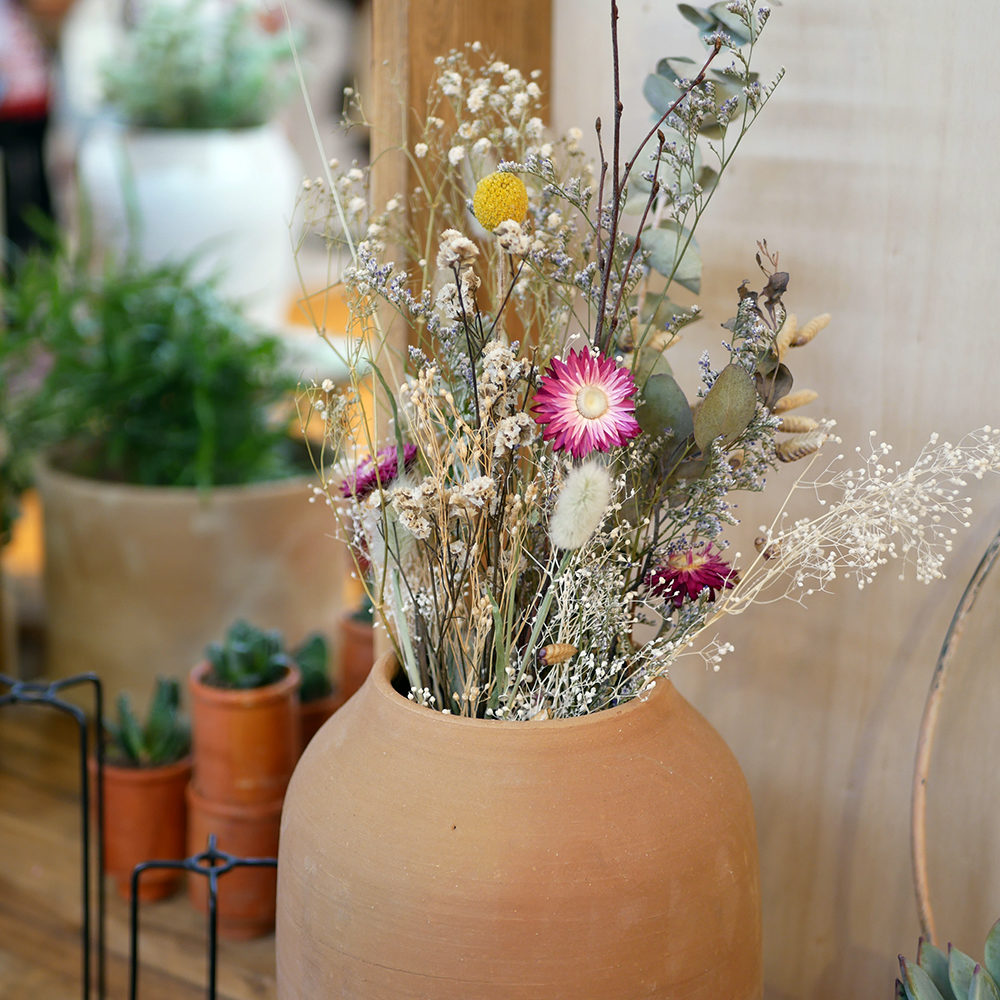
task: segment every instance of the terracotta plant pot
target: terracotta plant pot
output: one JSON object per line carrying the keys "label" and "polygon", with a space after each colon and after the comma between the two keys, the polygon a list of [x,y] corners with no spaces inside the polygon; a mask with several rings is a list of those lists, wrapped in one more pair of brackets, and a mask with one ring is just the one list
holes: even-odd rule
{"label": "terracotta plant pot", "polygon": [[[191,775],[191,757],[175,763],[152,767],[133,767],[104,763],[104,839],[106,872],[115,877],[117,893],[126,900],[130,898],[132,871],[136,865],[149,860],[182,860],[186,855],[186,810],[185,790]],[[176,891],[183,876],[182,872],[149,870],[140,877],[138,897],[143,902],[159,900],[171,895]],[[89,760],[92,787],[96,778],[96,759]]]}
{"label": "terracotta plant pot", "polygon": [[259,688],[238,690],[213,687],[203,682],[211,665],[205,661],[190,671],[189,680],[194,768],[192,783],[200,795],[217,803],[279,803],[300,753],[300,719],[297,693],[300,682],[299,670],[292,666],[278,682]]}
{"label": "terracotta plant pot", "polygon": [[339,687],[328,696],[307,702],[300,703],[300,717],[301,747],[303,751],[320,728],[342,705],[345,699]]}
{"label": "terracotta plant pot", "polygon": [[329,511],[306,502],[309,480],[302,478],[242,487],[218,487],[203,495],[194,489],[132,486],[91,480],[44,468],[38,474],[44,510],[47,675],[54,679],[92,670],[102,676],[109,705],[124,690],[141,706],[157,676],[174,677],[183,683],[192,663],[200,661],[206,646],[240,616],[265,628],[279,628],[291,645],[315,630],[333,640],[337,636],[346,551],[342,543],[323,544],[329,532]]}
{"label": "terracotta plant pot", "polygon": [[[248,804],[228,804],[204,799],[191,784],[187,791],[189,809],[188,850],[192,856],[206,850],[209,834],[215,834],[218,849],[242,858],[273,858],[277,856],[282,803],[280,798],[276,801]],[[219,877],[217,904],[218,928],[220,936],[234,941],[267,935],[273,930],[275,917],[276,871],[272,868],[236,868]],[[199,911],[208,913],[208,884],[206,875],[188,875],[188,898]]]}
{"label": "terracotta plant pot", "polygon": [[277,984],[279,1000],[327,996],[353,1000],[531,1000],[541,997],[596,1000],[759,1000],[762,994],[761,918],[756,842],[750,795],[738,764],[720,736],[665,680],[646,699],[580,719],[522,723],[469,720],[420,708],[392,689],[393,662],[384,657],[361,689],[313,739],[294,774],[286,796],[279,859],[277,925]]}
{"label": "terracotta plant pot", "polygon": [[370,623],[359,621],[348,614],[340,620],[339,683],[339,689],[343,691],[345,700],[349,698],[363,685],[371,670],[374,660],[374,629]]}

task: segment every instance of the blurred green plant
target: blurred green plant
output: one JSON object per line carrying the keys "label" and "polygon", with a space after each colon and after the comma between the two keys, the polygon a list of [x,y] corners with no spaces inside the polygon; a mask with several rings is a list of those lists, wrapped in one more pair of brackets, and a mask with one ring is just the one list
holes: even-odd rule
{"label": "blurred green plant", "polygon": [[333,685],[329,675],[329,647],[324,637],[317,633],[308,637],[291,653],[291,657],[301,672],[301,683],[299,695],[301,703],[308,703],[326,697],[332,693]]}
{"label": "blurred green plant", "polygon": [[115,764],[138,767],[166,765],[183,759],[191,751],[190,725],[180,716],[180,687],[175,679],[158,678],[145,724],[139,722],[127,694],[120,694],[117,703],[117,721],[105,721],[104,727],[109,741],[107,751],[108,759]]}
{"label": "blurred green plant", "polygon": [[896,982],[895,997],[899,1000],[1000,1000],[1000,919],[991,928],[986,940],[983,964],[949,944],[947,953],[923,938],[919,942],[916,963],[899,956],[901,976]]}
{"label": "blurred green plant", "polygon": [[189,265],[169,263],[147,268],[128,263],[93,273],[78,259],[59,249],[34,252],[18,261],[1,291],[3,318],[0,330],[0,370],[4,387],[0,403],[0,433],[7,446],[0,460],[12,502],[30,479],[30,461],[38,450],[52,447],[54,464],[78,475],[143,485],[212,487],[275,479],[303,471],[279,414],[282,403],[290,408],[294,379],[282,372],[279,340],[261,333],[235,308],[219,298],[211,283],[192,280]]}
{"label": "blurred green plant", "polygon": [[283,32],[270,36],[259,23],[257,12],[244,3],[224,11],[196,0],[188,0],[187,4],[159,3],[145,8],[138,23],[126,38],[124,49],[104,69],[105,98],[131,125],[143,127],[207,129],[212,128],[239,128],[263,124],[271,118],[292,84],[290,47]]}
{"label": "blurred green plant", "polygon": [[243,620],[238,620],[230,626],[223,641],[210,643],[205,652],[211,666],[205,682],[214,687],[233,689],[249,689],[262,687],[274,683],[282,678],[293,662],[285,650],[284,638],[279,630],[264,630]]}

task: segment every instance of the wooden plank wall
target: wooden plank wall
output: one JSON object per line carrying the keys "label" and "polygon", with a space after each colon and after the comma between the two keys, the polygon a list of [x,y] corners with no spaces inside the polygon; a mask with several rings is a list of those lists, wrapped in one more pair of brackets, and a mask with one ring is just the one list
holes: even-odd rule
{"label": "wooden plank wall", "polygon": [[[755,276],[754,241],[764,235],[793,276],[788,301],[801,318],[829,310],[835,321],[797,364],[799,383],[822,392],[816,410],[836,417],[848,456],[874,427],[909,460],[935,429],[947,439],[997,419],[1000,342],[995,329],[995,272],[1000,253],[1000,206],[994,183],[1000,128],[995,99],[1000,80],[988,43],[1000,37],[1000,5],[979,0],[954,8],[924,0],[789,0],[775,9],[759,52],[762,71],[787,66],[787,76],[739,154],[699,234],[706,270],[701,302],[708,317],[671,356],[677,370],[690,372],[703,348],[720,358],[718,324],[734,313],[737,283]],[[947,580],[928,587],[896,581],[892,566],[877,585],[860,592],[845,581],[804,608],[783,603],[730,622],[723,635],[738,646],[719,674],[707,674],[697,661],[677,665],[675,682],[727,737],[746,771],[756,803],[764,890],[766,994],[771,1000],[889,997],[898,952],[914,953],[918,931],[909,872],[908,823],[910,770],[924,694],[950,615],[981,553],[1000,523],[1000,481],[976,484],[974,528],[957,537]],[[1000,806],[996,586],[981,597],[976,640],[968,645],[943,716],[930,793],[930,878],[942,936],[979,958],[987,929],[1000,913]],[[610,108],[605,0],[555,0],[555,125],[584,127]],[[662,55],[700,54],[694,32],[671,5],[620,0],[626,118],[634,136],[647,120],[640,83]],[[783,473],[770,496],[748,498],[733,545],[744,552],[790,478]]]}

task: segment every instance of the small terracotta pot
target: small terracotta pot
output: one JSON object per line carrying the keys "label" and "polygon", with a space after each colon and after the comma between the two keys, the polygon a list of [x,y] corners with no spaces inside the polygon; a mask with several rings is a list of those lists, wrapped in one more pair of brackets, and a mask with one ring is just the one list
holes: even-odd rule
{"label": "small terracotta pot", "polygon": [[[186,809],[185,790],[190,778],[192,766],[191,757],[178,762],[154,767],[134,767],[104,763],[104,843],[106,872],[115,877],[117,893],[124,899],[130,899],[131,875],[135,865],[152,860],[182,860],[185,856]],[[172,896],[180,884],[183,872],[149,870],[140,875],[138,897],[143,903]],[[90,758],[89,764],[96,805],[96,759]]]}
{"label": "small terracotta pot", "polygon": [[374,660],[374,630],[371,624],[359,621],[350,616],[341,618],[340,629],[339,687],[346,702],[362,685],[370,673]]}
{"label": "small terracotta pot", "polygon": [[342,692],[338,687],[328,696],[310,701],[300,703],[301,748],[303,752],[320,727],[341,707],[345,700]]}
{"label": "small terracotta pot", "polygon": [[217,803],[279,803],[300,753],[300,720],[297,694],[300,681],[299,670],[292,666],[281,680],[262,688],[239,690],[217,688],[203,683],[211,664],[204,662],[192,670],[189,677],[194,768],[192,781],[200,795]]}
{"label": "small terracotta pot", "polygon": [[[242,858],[273,858],[277,857],[282,800],[251,804],[228,804],[215,802],[204,798],[189,784],[187,794],[189,814],[187,850],[192,856],[206,850],[210,833],[215,835],[217,849]],[[272,931],[275,917],[276,873],[274,868],[236,868],[218,877],[217,915],[219,936],[231,940],[240,940],[263,936]],[[202,913],[208,912],[208,881],[206,875],[188,875],[188,892],[190,901]]]}
{"label": "small terracotta pot", "polygon": [[282,820],[276,936],[278,1000],[330,997],[376,1000],[536,1000],[540,997],[597,1000],[760,1000],[762,993],[761,910],[752,802],[740,768],[724,741],[666,680],[658,681],[648,697],[582,718],[521,723],[466,719],[421,708],[391,687],[395,665],[389,656],[379,661],[363,688],[318,733],[302,757],[287,791]]}

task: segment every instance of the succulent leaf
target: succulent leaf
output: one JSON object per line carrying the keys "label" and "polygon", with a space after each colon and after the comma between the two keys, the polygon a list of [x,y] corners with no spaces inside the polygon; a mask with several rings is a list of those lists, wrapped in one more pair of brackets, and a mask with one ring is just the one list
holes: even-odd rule
{"label": "succulent leaf", "polygon": [[911,963],[901,955],[899,959],[902,978],[902,982],[907,1000],[953,1000],[948,996],[943,996],[927,973],[917,963]]}
{"label": "succulent leaf", "polygon": [[960,950],[949,945],[949,980],[955,997],[963,1000],[968,996],[974,970],[977,964],[972,958]]}
{"label": "succulent leaf", "polygon": [[917,956],[918,964],[926,971],[944,997],[950,999],[952,993],[948,971],[949,965],[947,956],[941,949],[921,937],[918,947]]}
{"label": "succulent leaf", "polygon": [[1000,982],[1000,919],[991,928],[986,940],[984,952],[984,963],[986,968],[995,982]]}
{"label": "succulent leaf", "polygon": [[996,984],[985,968],[978,964],[974,968],[968,995],[968,1000],[1000,1000],[1000,993]]}

